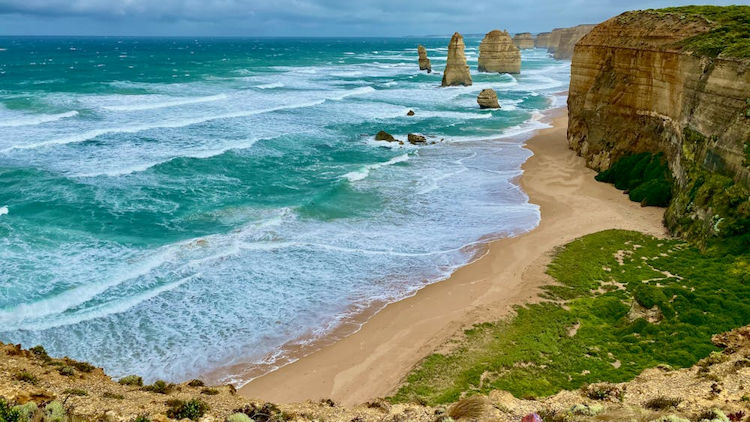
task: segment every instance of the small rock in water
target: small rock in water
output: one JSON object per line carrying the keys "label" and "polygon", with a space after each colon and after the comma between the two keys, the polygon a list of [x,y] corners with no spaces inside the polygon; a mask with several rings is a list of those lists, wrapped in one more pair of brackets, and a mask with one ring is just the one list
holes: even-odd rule
{"label": "small rock in water", "polygon": [[382,141],[392,142],[396,142],[397,140],[390,134],[386,132],[381,130],[375,136],[375,140]]}
{"label": "small rock in water", "polygon": [[407,112],[407,116],[414,116],[415,114],[416,113],[412,110],[410,110]]}
{"label": "small rock in water", "polygon": [[482,109],[486,109],[491,108],[496,109],[500,108],[496,91],[488,88],[481,91],[477,98],[477,102]]}
{"label": "small rock in water", "polygon": [[421,135],[413,134],[409,133],[411,134],[408,134],[408,139],[409,143],[413,145],[426,143],[426,137]]}

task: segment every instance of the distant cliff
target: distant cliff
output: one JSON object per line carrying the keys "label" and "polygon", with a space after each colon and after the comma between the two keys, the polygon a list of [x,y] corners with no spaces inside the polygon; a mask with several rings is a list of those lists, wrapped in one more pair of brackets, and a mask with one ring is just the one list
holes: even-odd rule
{"label": "distant cliff", "polygon": [[750,171],[750,42],[746,37],[750,30],[750,6],[715,7],[701,6],[624,13],[597,26],[576,44],[571,73],[568,140],[571,147],[586,159],[588,165],[597,170],[606,170],[619,159],[634,153],[663,153],[673,177],[672,199],[664,219],[671,232],[703,242],[714,237],[745,235],[750,231]]}
{"label": "distant cliff", "polygon": [[593,29],[595,25],[587,24],[586,24],[568,28],[556,28],[547,36],[545,36],[546,45],[549,53],[553,54],[555,59],[571,59],[573,55],[574,46],[580,39]]}

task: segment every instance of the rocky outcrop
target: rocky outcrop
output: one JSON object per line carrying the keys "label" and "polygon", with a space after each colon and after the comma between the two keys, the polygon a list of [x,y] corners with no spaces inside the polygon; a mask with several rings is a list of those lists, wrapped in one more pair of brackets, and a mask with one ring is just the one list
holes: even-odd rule
{"label": "rocky outcrop", "polygon": [[375,136],[375,140],[380,141],[393,142],[397,142],[399,141],[392,136],[392,135],[387,132],[380,130]]}
{"label": "rocky outcrop", "polygon": [[512,39],[507,31],[493,30],[486,34],[479,47],[478,70],[482,72],[513,73],[520,73],[521,69],[521,56],[520,51],[514,44]]}
{"label": "rocky outcrop", "polygon": [[442,86],[453,86],[462,85],[467,86],[472,85],[472,81],[468,65],[467,64],[465,54],[465,44],[462,36],[457,31],[452,37],[449,44],[446,65],[443,75],[442,82]]}
{"label": "rocky outcrop", "polygon": [[481,91],[477,98],[477,103],[479,104],[480,108],[485,109],[489,108],[494,109],[500,108],[496,91],[488,88]]}
{"label": "rocky outcrop", "polygon": [[421,144],[425,144],[426,142],[426,137],[421,135],[410,133],[407,136],[407,138],[408,142],[413,145]]}
{"label": "rocky outcrop", "polygon": [[535,47],[535,43],[534,38],[532,34],[528,32],[518,33],[513,37],[513,41],[516,47],[520,49],[532,49]]}
{"label": "rocky outcrop", "polygon": [[597,26],[576,45],[572,63],[569,97],[569,119],[568,140],[570,147],[584,157],[591,168],[605,170],[621,157],[635,153],[647,152],[664,154],[674,179],[673,197],[664,219],[672,232],[701,241],[717,236],[730,236],[747,232],[750,217],[748,156],[746,150],[750,145],[750,123],[747,100],[750,96],[750,59],[702,56],[679,46],[685,39],[719,29],[719,25],[700,16],[655,11],[626,12]]}
{"label": "rocky outcrop", "polygon": [[427,55],[427,52],[425,47],[419,44],[418,49],[418,61],[420,70],[426,70],[427,73],[431,73],[431,64],[430,60]]}
{"label": "rocky outcrop", "polygon": [[558,37],[555,38],[555,44],[551,46],[553,55],[554,58],[559,60],[568,59],[572,59],[574,48],[577,42],[593,29],[595,25],[586,24],[558,30]]}
{"label": "rocky outcrop", "polygon": [[538,34],[535,39],[535,47],[538,48],[543,48],[545,49],[549,47],[551,38],[551,32],[544,32]]}

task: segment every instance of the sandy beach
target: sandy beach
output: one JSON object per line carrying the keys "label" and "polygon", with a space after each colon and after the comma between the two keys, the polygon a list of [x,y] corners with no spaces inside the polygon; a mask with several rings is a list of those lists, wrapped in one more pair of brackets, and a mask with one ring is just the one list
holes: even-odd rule
{"label": "sandy beach", "polygon": [[329,398],[346,405],[358,404],[393,392],[410,369],[425,356],[437,350],[463,329],[479,322],[495,320],[508,314],[514,305],[532,302],[537,298],[539,287],[550,282],[545,269],[554,248],[586,234],[613,228],[635,230],[659,236],[667,235],[662,224],[663,208],[643,208],[611,185],[595,182],[595,172],[585,167],[583,160],[568,148],[566,139],[567,109],[558,109],[547,114],[552,128],[541,130],[527,142],[527,146],[534,154],[524,165],[520,183],[532,202],[541,206],[541,223],[536,229],[517,237],[498,240],[489,244],[486,254],[474,262],[456,271],[450,278],[426,287],[410,298],[389,305],[370,319],[359,331],[275,371],[256,379],[239,390],[243,396],[283,403]]}

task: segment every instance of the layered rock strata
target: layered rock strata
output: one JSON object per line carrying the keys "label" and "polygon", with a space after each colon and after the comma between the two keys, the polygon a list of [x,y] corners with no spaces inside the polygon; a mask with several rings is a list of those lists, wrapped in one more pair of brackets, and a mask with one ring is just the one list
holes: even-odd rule
{"label": "layered rock strata", "polygon": [[664,218],[672,232],[701,240],[716,236],[730,236],[746,229],[750,206],[748,202],[750,131],[750,103],[750,59],[701,56],[680,47],[682,40],[717,29],[717,25],[700,16],[643,11],[624,13],[597,26],[576,45],[572,63],[569,97],[568,143],[594,170],[606,170],[620,157],[639,152],[663,153],[674,177],[673,199]]}
{"label": "layered rock strata", "polygon": [[418,47],[418,61],[420,70],[426,70],[428,74],[432,72],[430,59],[428,58],[426,48],[420,44]]}
{"label": "layered rock strata", "polygon": [[467,64],[465,54],[465,44],[462,36],[457,31],[452,37],[449,44],[446,65],[443,75],[442,82],[442,86],[457,86],[462,85],[467,86],[472,85],[472,81],[468,65]]}
{"label": "layered rock strata", "polygon": [[478,71],[482,72],[513,73],[520,73],[521,69],[521,57],[520,50],[516,47],[507,31],[493,30],[486,34],[479,47]]}
{"label": "layered rock strata", "polygon": [[518,33],[513,37],[513,41],[517,48],[522,49],[532,49],[535,47],[535,43],[534,38],[532,34],[527,32],[522,33]]}
{"label": "layered rock strata", "polygon": [[487,88],[481,91],[477,98],[477,102],[482,109],[496,109],[500,108],[497,94],[495,90]]}
{"label": "layered rock strata", "polygon": [[551,38],[551,32],[544,32],[538,34],[535,39],[535,47],[538,48],[545,48],[545,49],[549,47]]}
{"label": "layered rock strata", "polygon": [[550,43],[548,50],[552,54],[555,59],[563,60],[572,59],[574,48],[577,42],[592,30],[595,25],[586,24],[569,28],[557,29],[553,32],[557,31],[557,36],[551,36]]}

